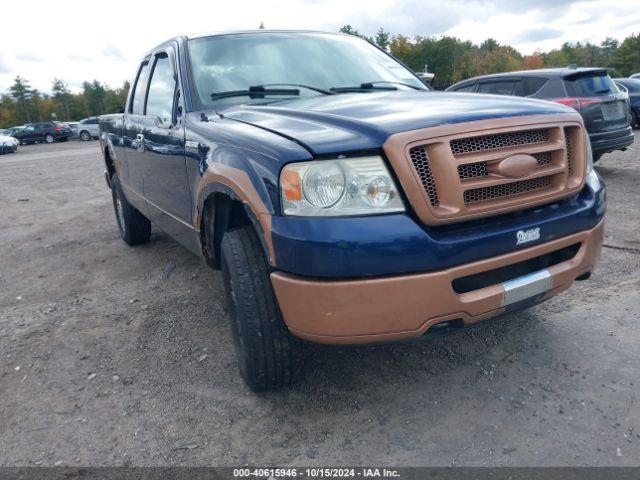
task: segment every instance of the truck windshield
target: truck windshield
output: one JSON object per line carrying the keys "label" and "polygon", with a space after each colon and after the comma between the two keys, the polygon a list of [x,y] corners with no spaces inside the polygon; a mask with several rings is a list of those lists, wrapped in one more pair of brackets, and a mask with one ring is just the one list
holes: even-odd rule
{"label": "truck windshield", "polygon": [[[295,98],[318,96],[331,92],[335,93],[356,91],[365,94],[372,91],[413,89],[430,90],[415,75],[393,59],[364,40],[352,36],[317,33],[268,32],[232,34],[190,39],[189,44],[189,55],[195,87],[195,96],[202,107],[225,104],[274,102],[290,96],[284,95],[258,96],[254,95],[226,97],[221,93],[248,90],[252,87],[268,85],[297,85],[302,86]],[[362,85],[373,85],[391,88],[361,88]]]}

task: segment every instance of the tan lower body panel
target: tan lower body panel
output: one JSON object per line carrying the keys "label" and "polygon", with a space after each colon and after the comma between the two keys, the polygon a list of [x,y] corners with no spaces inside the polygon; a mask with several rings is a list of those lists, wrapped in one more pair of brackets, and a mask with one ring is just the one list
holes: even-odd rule
{"label": "tan lower body panel", "polygon": [[551,287],[542,297],[547,298],[567,289],[577,277],[593,270],[601,249],[604,227],[602,222],[595,228],[515,252],[435,272],[371,279],[337,281],[309,280],[280,272],[271,273],[271,280],[285,323],[294,335],[316,342],[334,344],[353,344],[401,340],[421,336],[433,325],[447,320],[462,319],[465,324],[471,324],[504,313],[505,290],[501,283],[462,294],[456,293],[451,285],[453,280],[517,263],[579,243],[581,247],[572,259],[554,265],[546,269],[551,278]]}

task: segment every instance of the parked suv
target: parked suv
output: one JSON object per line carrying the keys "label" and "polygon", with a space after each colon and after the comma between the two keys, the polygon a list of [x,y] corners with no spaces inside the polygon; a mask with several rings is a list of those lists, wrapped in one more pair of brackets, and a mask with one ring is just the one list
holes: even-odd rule
{"label": "parked suv", "polygon": [[640,128],[640,77],[638,78],[618,78],[614,79],[615,82],[621,90],[628,92],[630,106],[631,122],[632,127],[636,128]]}
{"label": "parked suv", "polygon": [[588,132],[595,161],[604,154],[615,150],[624,150],[635,141],[629,122],[629,105],[626,94],[620,91],[608,74],[607,69],[567,67],[563,68],[533,70],[503,73],[476,77],[454,84],[447,91],[521,96],[549,100],[572,107],[581,114]]}
{"label": "parked suv", "polygon": [[77,135],[80,139],[84,141],[88,141],[92,139],[97,139],[99,136],[99,125],[98,117],[90,117],[79,121],[76,127]]}
{"label": "parked suv", "polygon": [[47,143],[52,143],[55,141],[67,141],[73,134],[72,130],[64,124],[59,122],[41,122],[37,123],[28,124],[21,130],[12,135],[19,140],[21,145],[44,142]]}

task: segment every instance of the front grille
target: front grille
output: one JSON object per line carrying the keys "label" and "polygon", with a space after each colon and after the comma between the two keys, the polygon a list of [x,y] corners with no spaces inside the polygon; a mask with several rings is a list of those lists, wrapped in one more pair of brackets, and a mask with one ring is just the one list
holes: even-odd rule
{"label": "front grille", "polygon": [[491,186],[467,190],[464,193],[464,201],[465,205],[478,203],[505,197],[509,197],[520,194],[548,188],[552,182],[553,176],[547,176]]}
{"label": "front grille", "polygon": [[[488,162],[476,162],[474,163],[463,164],[458,166],[458,175],[461,180],[473,178],[484,177],[489,176]],[[538,166],[544,166],[550,164],[552,161],[552,156],[551,152],[542,152],[531,155],[537,160]]]}
{"label": "front grille", "polygon": [[550,137],[548,129],[509,132],[500,134],[473,137],[453,140],[450,142],[452,153],[458,155],[480,151],[493,150],[508,147],[548,142]]}
{"label": "front grille", "polygon": [[425,148],[417,147],[410,150],[410,157],[414,167],[421,181],[423,187],[432,206],[439,206],[439,199],[430,165],[430,161]]}
{"label": "front grille", "polygon": [[394,169],[417,216],[427,225],[436,225],[506,213],[558,201],[576,193],[584,183],[584,137],[579,114],[563,114],[556,116],[528,116],[495,119],[441,126],[399,133],[391,136],[384,146],[385,152]]}

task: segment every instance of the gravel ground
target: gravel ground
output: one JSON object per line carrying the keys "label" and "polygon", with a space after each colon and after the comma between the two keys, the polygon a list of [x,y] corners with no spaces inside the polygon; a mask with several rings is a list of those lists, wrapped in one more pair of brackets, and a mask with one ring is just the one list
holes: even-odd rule
{"label": "gravel ground", "polygon": [[609,202],[606,241],[599,268],[589,281],[575,284],[568,292],[537,307],[490,322],[473,331],[427,343],[357,348],[310,347],[306,379],[288,390],[259,395],[248,392],[237,373],[223,297],[221,276],[156,229],[149,245],[130,249],[118,236],[97,144],[80,142],[22,147],[18,153],[0,158],[0,465],[278,465],[314,465],[491,466],[640,465],[640,331],[636,313],[640,308],[640,137],[630,150],[604,156],[597,168],[607,181]]}

